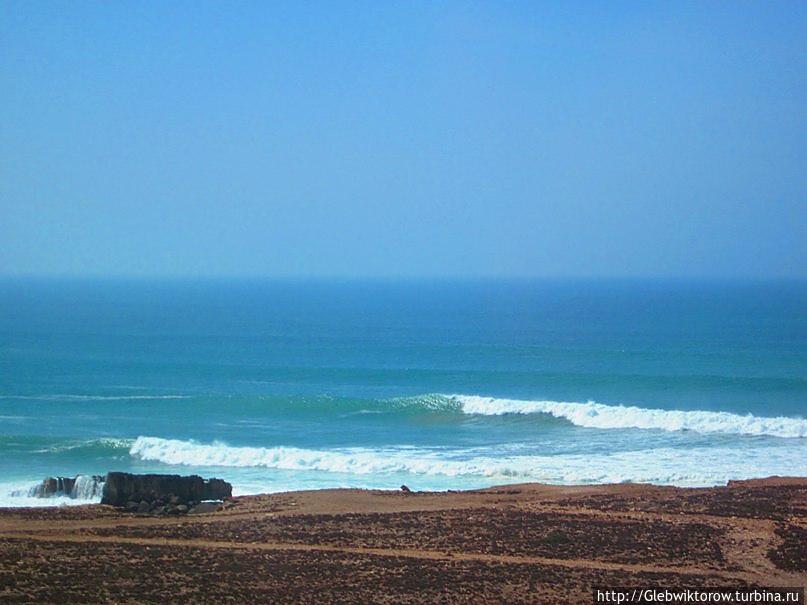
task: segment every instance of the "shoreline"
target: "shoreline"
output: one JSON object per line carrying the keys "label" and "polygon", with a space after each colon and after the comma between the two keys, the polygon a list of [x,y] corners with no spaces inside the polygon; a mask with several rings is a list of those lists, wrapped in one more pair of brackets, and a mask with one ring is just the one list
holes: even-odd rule
{"label": "shoreline", "polygon": [[338,602],[590,602],[592,586],[656,585],[670,587],[806,586],[807,582],[807,477],[773,477],[731,482],[726,487],[684,488],[638,484],[563,486],[528,483],[466,491],[426,492],[344,489],[301,491],[233,497],[217,512],[167,518],[133,514],[96,503],[71,507],[0,508],[0,601],[63,601],[66,593],[76,602],[201,602],[211,601]]}
{"label": "shoreline", "polygon": [[[586,493],[592,490],[605,493],[616,490],[644,487],[690,491],[717,490],[740,484],[753,484],[759,482],[771,485],[781,481],[788,482],[807,481],[807,476],[791,475],[769,475],[771,476],[736,479],[730,479],[718,485],[681,485],[635,481],[592,483],[547,483],[532,481],[499,484],[465,489],[411,489],[409,495],[416,496],[432,495],[431,496],[481,493],[493,490],[501,491],[516,488],[532,491],[537,489],[547,495],[554,492],[565,493],[568,489],[572,492]],[[17,511],[74,507],[90,507],[101,506],[100,497],[91,500],[76,498],[60,494],[45,497],[37,496],[25,496],[17,494],[6,498],[0,505],[0,516],[6,511]],[[283,495],[304,494],[356,493],[373,494],[393,494],[399,492],[397,488],[379,487],[325,487],[306,489],[290,489],[267,492],[239,493],[233,495],[230,500],[247,501]],[[42,481],[33,480],[19,485],[19,491],[37,486]],[[6,504],[13,499],[25,500],[25,504]],[[181,473],[167,473],[182,476],[186,476]],[[133,474],[150,474],[149,472]]]}

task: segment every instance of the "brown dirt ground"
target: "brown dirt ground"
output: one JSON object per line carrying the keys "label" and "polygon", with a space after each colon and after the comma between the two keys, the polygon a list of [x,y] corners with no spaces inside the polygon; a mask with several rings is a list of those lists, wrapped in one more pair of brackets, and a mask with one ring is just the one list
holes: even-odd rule
{"label": "brown dirt ground", "polygon": [[140,516],[97,505],[51,509],[0,509],[0,602],[5,603],[487,603],[591,603],[593,586],[662,586],[671,588],[717,586],[805,586],[807,582],[807,479],[773,478],[733,483],[723,488],[686,489],[633,485],[563,487],[527,484],[467,492],[415,493],[351,490],[326,490],[235,498],[219,512],[175,518]]}

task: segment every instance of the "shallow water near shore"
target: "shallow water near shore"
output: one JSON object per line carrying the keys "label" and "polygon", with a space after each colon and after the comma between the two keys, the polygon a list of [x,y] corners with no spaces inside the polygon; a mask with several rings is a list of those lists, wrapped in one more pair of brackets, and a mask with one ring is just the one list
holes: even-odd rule
{"label": "shallow water near shore", "polygon": [[636,481],[677,485],[720,485],[729,480],[774,475],[807,476],[807,285],[793,282],[531,281],[375,282],[178,282],[6,280],[0,284],[0,505],[78,503],[67,499],[38,500],[10,495],[50,475],[102,474],[110,470],[215,475],[232,482],[237,494],[329,487],[460,489],[527,481],[573,484]]}

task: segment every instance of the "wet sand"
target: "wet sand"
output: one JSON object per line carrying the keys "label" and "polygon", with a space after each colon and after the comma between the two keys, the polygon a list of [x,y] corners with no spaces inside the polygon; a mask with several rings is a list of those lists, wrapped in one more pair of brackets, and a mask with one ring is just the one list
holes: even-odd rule
{"label": "wet sand", "polygon": [[593,586],[734,587],[747,586],[805,586],[807,582],[807,479],[773,478],[735,483],[720,488],[688,489],[634,485],[565,487],[525,484],[469,492],[427,493],[351,490],[325,490],[234,498],[218,512],[180,517],[139,516],[99,505],[44,509],[0,509],[0,603],[163,603],[168,602],[271,603],[591,603]]}

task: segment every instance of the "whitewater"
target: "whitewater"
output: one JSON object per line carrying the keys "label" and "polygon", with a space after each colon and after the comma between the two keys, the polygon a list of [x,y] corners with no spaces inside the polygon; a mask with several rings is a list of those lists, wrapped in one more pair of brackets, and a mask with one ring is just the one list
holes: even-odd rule
{"label": "whitewater", "polygon": [[448,397],[460,403],[462,411],[469,414],[493,415],[514,414],[547,414],[559,418],[563,418],[578,426],[605,429],[655,429],[669,431],[689,430],[704,433],[722,433],[744,435],[767,435],[788,438],[807,438],[807,419],[782,417],[757,417],[750,414],[742,415],[723,412],[646,409],[634,406],[608,405],[592,402],[527,401],[475,396],[454,395]]}

